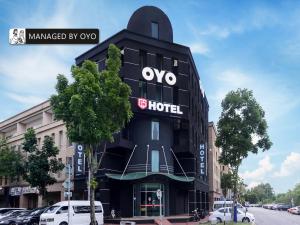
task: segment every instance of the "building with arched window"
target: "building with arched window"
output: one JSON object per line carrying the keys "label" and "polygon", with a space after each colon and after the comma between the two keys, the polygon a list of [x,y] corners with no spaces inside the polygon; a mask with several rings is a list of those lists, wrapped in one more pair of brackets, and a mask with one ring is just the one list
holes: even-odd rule
{"label": "building with arched window", "polygon": [[[121,49],[122,57],[122,67],[120,73],[121,79],[131,87],[132,93],[130,99],[134,116],[130,122],[121,132],[115,135],[115,142],[109,145],[102,164],[97,175],[99,185],[96,191],[96,199],[102,201],[107,215],[113,208],[120,216],[158,216],[161,208],[163,215],[174,215],[191,213],[195,208],[208,210],[207,144],[208,140],[208,103],[200,83],[200,79],[189,47],[174,43],[172,26],[166,14],[158,8],[151,6],[144,6],[135,11],[129,20],[127,28],[119,32],[76,58],[76,64],[81,65],[84,60],[88,59],[97,62],[100,71],[105,69],[105,62],[109,44],[113,43]],[[74,158],[75,166],[75,181],[73,199],[87,199],[87,182],[88,175],[84,165],[78,165],[78,155],[76,150]],[[162,197],[160,202],[158,197],[159,193]]]}

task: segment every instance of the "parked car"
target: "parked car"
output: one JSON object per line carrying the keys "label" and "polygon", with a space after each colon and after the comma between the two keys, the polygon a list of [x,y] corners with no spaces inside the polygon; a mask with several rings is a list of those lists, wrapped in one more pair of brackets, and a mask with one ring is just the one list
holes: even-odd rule
{"label": "parked car", "polygon": [[17,223],[17,221],[19,217],[28,213],[28,210],[17,210],[19,211],[14,211],[8,216],[4,217],[0,219],[0,224],[3,225],[16,225]]}
{"label": "parked car", "polygon": [[19,209],[17,210],[13,210],[7,211],[7,212],[2,214],[1,216],[0,214],[0,220],[3,218],[8,217],[12,215],[17,215],[20,213],[18,212],[25,211],[24,209]]}
{"label": "parked car", "polygon": [[1,215],[9,211],[16,210],[25,210],[25,208],[0,208],[0,215]]}
{"label": "parked car", "polygon": [[[224,208],[220,208],[212,212],[210,212],[209,219],[209,221],[213,221],[217,220],[218,223],[220,223],[224,221],[230,221],[231,219],[231,217],[232,207],[226,207]],[[237,218],[238,222],[243,222],[248,223],[252,222],[253,223],[255,222],[255,218],[253,214],[247,212],[247,211],[245,212],[239,209],[237,209]],[[225,217],[224,215],[225,212]]]}
{"label": "parked car", "polygon": [[289,208],[287,211],[292,214],[295,214],[300,215],[300,206],[296,206],[296,207]]}
{"label": "parked car", "polygon": [[291,205],[287,204],[278,204],[277,206],[277,210],[282,211],[287,211],[290,207],[291,209]]}
{"label": "parked car", "polygon": [[[39,225],[68,225],[68,201],[63,201],[58,203],[57,203],[50,207],[42,213],[40,217],[40,221]],[[70,224],[77,225],[90,224],[90,201],[70,201]],[[103,209],[102,205],[100,201],[95,201],[95,212],[96,216],[97,224],[102,225],[104,224],[103,215]]]}
{"label": "parked car", "polygon": [[48,209],[50,207],[41,207],[43,208],[38,208],[33,210],[26,214],[18,218],[17,223],[19,225],[38,225],[40,220],[40,215]]}
{"label": "parked car", "polygon": [[[214,201],[213,206],[213,211],[214,211],[220,208],[227,207],[232,207],[233,201]],[[237,203],[237,208],[242,210],[245,211],[246,211],[246,208],[244,207],[239,203]]]}

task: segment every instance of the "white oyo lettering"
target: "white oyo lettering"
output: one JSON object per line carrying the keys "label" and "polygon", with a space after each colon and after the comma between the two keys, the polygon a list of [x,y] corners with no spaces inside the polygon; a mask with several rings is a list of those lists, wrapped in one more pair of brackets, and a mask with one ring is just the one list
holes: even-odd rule
{"label": "white oyo lettering", "polygon": [[154,76],[154,72],[153,72],[152,68],[148,67],[145,67],[144,69],[143,67],[142,74],[145,80],[149,81],[153,80]]}
{"label": "white oyo lettering", "polygon": [[169,72],[168,72],[165,77],[166,82],[170,85],[175,85],[176,81],[176,77],[173,73]]}
{"label": "white oyo lettering", "polygon": [[142,71],[142,76],[143,76],[145,80],[150,81],[154,79],[154,74],[157,78],[157,82],[160,83],[162,83],[162,81],[165,75],[165,79],[166,83],[172,86],[173,84],[174,86],[177,80],[175,75],[171,72],[167,72],[164,70],[159,71],[159,70],[155,68],[145,67],[144,67]]}

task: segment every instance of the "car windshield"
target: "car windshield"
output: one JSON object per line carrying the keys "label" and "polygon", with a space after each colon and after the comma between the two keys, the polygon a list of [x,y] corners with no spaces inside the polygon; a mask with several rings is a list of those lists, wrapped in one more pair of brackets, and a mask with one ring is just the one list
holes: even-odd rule
{"label": "car windshield", "polygon": [[29,213],[30,216],[33,216],[38,214],[44,210],[44,208],[40,209],[38,209],[34,210]]}
{"label": "car windshield", "polygon": [[5,213],[2,214],[2,216],[8,216],[17,211],[13,210],[10,210],[12,211],[9,211]]}
{"label": "car windshield", "polygon": [[59,206],[52,206],[46,210],[45,213],[53,213],[59,208],[61,207]]}

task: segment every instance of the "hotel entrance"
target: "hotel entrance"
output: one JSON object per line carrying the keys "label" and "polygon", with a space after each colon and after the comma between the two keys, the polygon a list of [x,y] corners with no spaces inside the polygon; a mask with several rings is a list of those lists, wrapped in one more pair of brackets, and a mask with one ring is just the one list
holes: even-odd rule
{"label": "hotel entrance", "polygon": [[[134,197],[133,198],[134,212],[134,216],[160,216],[160,206],[162,211],[162,215],[166,214],[165,213],[165,188],[163,184],[155,183],[144,183],[140,184],[134,185],[133,190]],[[158,189],[161,193],[161,205],[157,193]]]}

